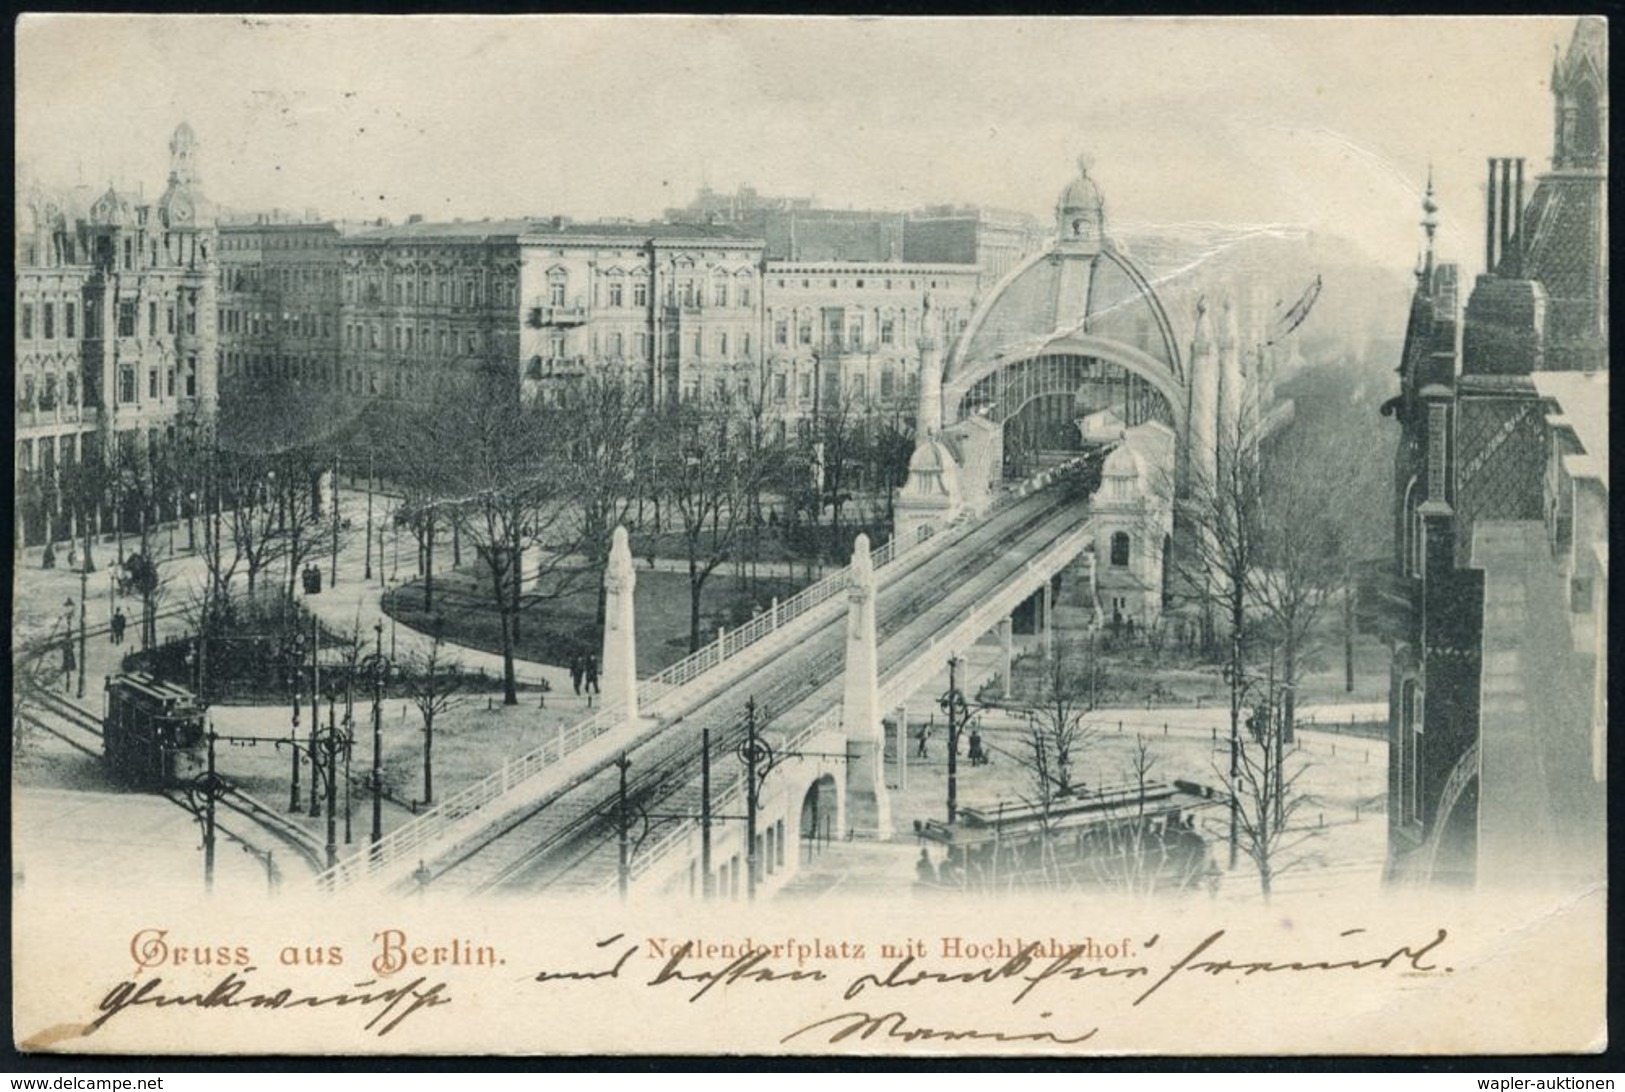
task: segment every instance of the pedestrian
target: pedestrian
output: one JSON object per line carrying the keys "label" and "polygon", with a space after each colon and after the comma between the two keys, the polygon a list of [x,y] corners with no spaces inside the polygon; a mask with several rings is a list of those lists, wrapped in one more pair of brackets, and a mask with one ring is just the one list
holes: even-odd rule
{"label": "pedestrian", "polygon": [[928,849],[922,846],[916,868],[918,881],[928,885],[937,885],[937,874],[936,869],[930,859]]}
{"label": "pedestrian", "polygon": [[589,654],[584,667],[584,684],[589,693],[595,695],[599,693],[598,678],[598,665],[596,657]]}
{"label": "pedestrian", "polygon": [[581,654],[576,654],[571,657],[569,666],[574,692],[579,697],[582,691],[583,668]]}
{"label": "pedestrian", "polygon": [[42,554],[42,568],[49,570],[55,568],[55,554],[51,545],[48,542]]}
{"label": "pedestrian", "polygon": [[929,724],[921,726],[917,734],[917,744],[916,757],[921,758],[928,758],[927,745],[930,731]]}
{"label": "pedestrian", "polygon": [[64,638],[63,649],[63,665],[64,687],[65,692],[69,690],[77,665],[71,633]]}
{"label": "pedestrian", "polygon": [[111,631],[113,643],[118,646],[122,644],[127,623],[122,607],[117,607],[111,621]]}
{"label": "pedestrian", "polygon": [[76,544],[70,542],[67,559],[67,565],[70,570],[77,570],[79,566]]}
{"label": "pedestrian", "polygon": [[982,739],[978,729],[973,727],[969,737],[969,751],[968,756],[973,766],[979,766],[986,762],[982,746]]}

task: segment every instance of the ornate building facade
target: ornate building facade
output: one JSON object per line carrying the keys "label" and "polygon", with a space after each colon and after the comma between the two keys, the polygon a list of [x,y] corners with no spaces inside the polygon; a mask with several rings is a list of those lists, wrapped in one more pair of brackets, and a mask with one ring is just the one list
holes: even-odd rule
{"label": "ornate building facade", "polygon": [[1457,268],[1434,261],[1432,238],[1438,222],[1431,186],[1424,202],[1428,249],[1418,277],[1400,368],[1400,393],[1383,406],[1403,430],[1394,475],[1394,654],[1390,699],[1389,876],[1396,881],[1531,885],[1589,883],[1601,877],[1606,735],[1606,639],[1608,432],[1606,185],[1606,28],[1600,19],[1582,19],[1552,78],[1557,120],[1552,169],[1523,202],[1524,160],[1490,159],[1485,266],[1462,310]]}
{"label": "ornate building facade", "polygon": [[[15,306],[16,547],[63,541],[83,532],[73,498],[72,470],[94,458],[111,465],[212,420],[218,401],[216,305],[218,242],[214,205],[203,195],[196,136],[183,122],[170,139],[170,173],[166,189],[154,203],[111,186],[97,197],[81,189],[57,193],[33,185],[17,207]],[[96,532],[113,518],[105,503],[88,514]]]}

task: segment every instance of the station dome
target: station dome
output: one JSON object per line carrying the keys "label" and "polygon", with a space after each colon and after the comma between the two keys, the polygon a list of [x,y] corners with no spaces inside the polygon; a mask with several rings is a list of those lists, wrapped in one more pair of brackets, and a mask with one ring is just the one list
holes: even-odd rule
{"label": "station dome", "polygon": [[1058,343],[1086,338],[1100,355],[1131,357],[1139,368],[1174,387],[1183,380],[1182,354],[1164,307],[1145,274],[1106,234],[1104,198],[1087,155],[1079,157],[1078,174],[1062,188],[1057,204],[1057,237],[1046,251],[1024,262],[992,289],[953,348],[945,370],[945,386],[966,384],[998,364],[1058,349]]}

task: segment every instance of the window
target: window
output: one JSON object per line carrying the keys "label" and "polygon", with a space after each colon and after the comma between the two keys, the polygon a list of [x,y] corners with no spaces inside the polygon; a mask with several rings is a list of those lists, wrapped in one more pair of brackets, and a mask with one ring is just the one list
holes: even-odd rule
{"label": "window", "polygon": [[798,342],[802,345],[812,345],[812,326],[810,321],[804,321],[799,325],[798,332]]}
{"label": "window", "polygon": [[32,340],[34,336],[34,304],[24,303],[21,308],[20,317],[21,337],[25,340]]}
{"label": "window", "polygon": [[789,324],[787,320],[779,320],[775,322],[774,335],[774,341],[777,346],[787,346],[789,343]]}
{"label": "window", "polygon": [[154,301],[149,301],[147,330],[148,329],[148,337],[156,337],[158,333],[158,314],[157,303]]}
{"label": "window", "polygon": [[623,354],[623,334],[618,331],[610,333],[608,338],[609,354],[612,358],[620,358]]}
{"label": "window", "polygon": [[728,303],[728,286],[726,280],[719,277],[714,281],[712,304],[718,307],[726,307]]}
{"label": "window", "polygon": [[55,336],[55,308],[53,303],[47,302],[43,304],[42,313],[43,337],[47,340],[53,340]]}
{"label": "window", "polygon": [[608,306],[619,308],[624,306],[624,284],[618,280],[612,280],[608,288]]}
{"label": "window", "polygon": [[800,399],[807,400],[811,398],[812,390],[812,378],[810,374],[803,372],[800,376]]}
{"label": "window", "polygon": [[33,410],[35,402],[35,380],[33,375],[25,375],[23,386],[23,406],[25,410]]}
{"label": "window", "polygon": [[549,300],[551,306],[561,308],[565,306],[566,292],[566,283],[562,277],[557,277],[550,282],[549,289]]}
{"label": "window", "polygon": [[1119,531],[1112,535],[1110,547],[1110,564],[1115,567],[1125,567],[1129,564],[1130,556],[1130,536],[1125,532]]}
{"label": "window", "polygon": [[848,326],[848,345],[854,349],[859,348],[863,345],[865,328],[862,319],[853,319]]}
{"label": "window", "polygon": [[728,336],[726,332],[719,332],[717,336],[717,351],[719,356],[726,359],[728,355]]}
{"label": "window", "polygon": [[166,397],[172,398],[175,396],[176,380],[176,369],[172,366],[166,370]]}
{"label": "window", "polygon": [[647,358],[648,354],[648,335],[644,332],[637,332],[634,337],[634,345],[637,358],[641,360]]}
{"label": "window", "polygon": [[148,369],[148,398],[156,400],[158,396],[158,374],[155,368]]}
{"label": "window", "polygon": [[77,378],[76,374],[70,371],[65,378],[65,397],[66,403],[70,406],[74,406],[78,405]]}
{"label": "window", "polygon": [[751,335],[747,332],[742,335],[741,340],[741,352],[744,357],[748,358],[751,353]]}
{"label": "window", "polygon": [[895,320],[889,318],[881,319],[880,328],[880,340],[881,344],[889,346],[894,344],[895,338]]}
{"label": "window", "polygon": [[118,305],[118,337],[135,337],[137,318],[137,303],[133,300],[119,300]]}
{"label": "window", "polygon": [[64,336],[71,340],[76,338],[76,310],[74,302],[66,302],[64,306]]}
{"label": "window", "polygon": [[703,356],[703,349],[702,334],[696,331],[692,339],[692,352],[695,357]]}
{"label": "window", "polygon": [[192,335],[197,335],[197,303],[195,294],[188,294],[184,301],[185,311],[185,334]]}
{"label": "window", "polygon": [[781,403],[785,401],[787,397],[787,381],[788,377],[783,373],[779,373],[774,376],[774,400]]}
{"label": "window", "polygon": [[753,304],[753,295],[752,286],[749,281],[743,281],[738,287],[738,306],[745,308],[750,308]]}
{"label": "window", "polygon": [[887,366],[881,373],[880,382],[880,397],[885,398],[892,398],[895,392],[895,376],[893,370]]}
{"label": "window", "polygon": [[646,307],[648,304],[649,292],[648,283],[644,280],[638,280],[633,282],[633,305],[639,307]]}
{"label": "window", "polygon": [[57,398],[57,376],[53,373],[47,373],[44,378],[44,383],[40,407],[47,410],[56,408]]}

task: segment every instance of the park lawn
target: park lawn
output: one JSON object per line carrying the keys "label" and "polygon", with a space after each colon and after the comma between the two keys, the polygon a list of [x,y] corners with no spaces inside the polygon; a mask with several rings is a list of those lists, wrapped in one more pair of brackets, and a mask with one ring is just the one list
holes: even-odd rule
{"label": "park lawn", "polygon": [[[601,654],[600,639],[595,621],[597,582],[582,575],[559,596],[527,603],[521,613],[516,655],[522,660],[566,666],[579,653]],[[643,570],[636,573],[635,607],[638,675],[646,678],[689,654],[689,583],[686,574]],[[492,603],[488,574],[472,567],[436,574],[434,587],[435,607],[448,642],[501,654],[500,618]],[[759,578],[754,582],[755,594],[751,596],[752,581],[718,571],[707,580],[702,593],[702,643],[714,639],[717,627],[743,615],[739,613],[752,602],[765,609],[775,596],[783,598],[793,594],[799,585],[782,578]],[[422,609],[424,587],[419,579],[386,594],[383,608],[402,623],[427,632],[432,625]]]}

